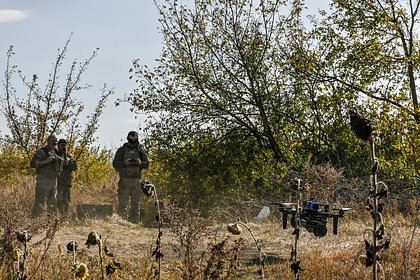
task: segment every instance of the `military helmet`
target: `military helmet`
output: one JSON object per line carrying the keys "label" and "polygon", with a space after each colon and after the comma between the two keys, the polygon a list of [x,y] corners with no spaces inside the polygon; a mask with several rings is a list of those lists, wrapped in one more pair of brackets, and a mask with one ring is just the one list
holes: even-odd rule
{"label": "military helmet", "polygon": [[138,133],[135,131],[130,131],[127,136],[127,140],[130,136],[133,137],[138,138]]}
{"label": "military helmet", "polygon": [[63,139],[61,139],[58,141],[58,145],[63,144],[61,143],[66,144],[67,144],[67,140]]}

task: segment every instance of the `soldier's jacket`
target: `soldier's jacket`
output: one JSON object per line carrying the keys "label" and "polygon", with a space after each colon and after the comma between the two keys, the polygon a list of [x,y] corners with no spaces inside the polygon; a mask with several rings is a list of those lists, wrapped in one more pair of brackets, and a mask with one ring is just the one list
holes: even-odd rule
{"label": "soldier's jacket", "polygon": [[[45,147],[38,149],[33,156],[30,162],[31,167],[36,169],[36,173],[39,175],[44,176],[44,175],[49,177],[52,176],[57,176],[62,169],[63,161],[58,155],[57,151],[55,149],[51,150],[48,149],[48,146],[45,146]],[[41,161],[45,160],[50,156],[54,157],[55,160],[47,164],[41,166],[40,163]]]}
{"label": "soldier's jacket", "polygon": [[77,170],[77,165],[76,161],[71,158],[71,156],[66,153],[62,155],[60,155],[63,159],[63,163],[62,170],[59,175],[58,178],[58,184],[62,186],[64,186],[71,187],[73,179],[73,171]]}
{"label": "soldier's jacket", "polygon": [[[118,171],[121,178],[140,178],[141,174],[141,170],[149,167],[149,162],[146,154],[142,147],[139,145],[134,146],[130,143],[126,143],[118,149],[114,157],[113,162],[113,167]],[[141,166],[135,165],[125,166],[125,160],[132,160],[141,159]]]}

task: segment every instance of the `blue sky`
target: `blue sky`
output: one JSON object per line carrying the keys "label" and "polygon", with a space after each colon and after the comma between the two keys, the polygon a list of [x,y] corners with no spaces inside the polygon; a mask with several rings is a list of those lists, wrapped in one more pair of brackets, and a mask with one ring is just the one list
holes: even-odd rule
{"label": "blue sky", "polygon": [[[89,57],[96,48],[100,49],[98,55],[92,62],[84,76],[83,81],[93,86],[87,94],[83,94],[83,101],[86,105],[86,113],[92,112],[100,93],[100,89],[105,82],[109,88],[115,88],[116,94],[111,96],[101,118],[100,127],[96,135],[99,139],[99,145],[110,147],[118,146],[124,142],[128,131],[137,130],[141,123],[142,117],[130,112],[128,104],[114,107],[114,101],[137,86],[133,81],[128,79],[132,60],[138,58],[145,64],[153,67],[155,59],[159,56],[162,46],[162,38],[158,28],[158,15],[152,0],[78,0],[68,1],[46,0],[35,1],[31,0],[2,0],[0,6],[0,61],[1,81],[3,81],[6,64],[6,54],[10,45],[14,46],[15,53],[12,63],[18,65],[24,75],[31,77],[33,73],[39,75],[41,88],[46,83],[58,50],[62,48],[72,32],[73,33],[66,61],[70,63],[76,59],[80,61]],[[1,135],[9,134],[4,118],[0,115],[0,131]],[[62,75],[66,74],[68,69],[62,68]],[[4,93],[3,86],[0,93]]]}
{"label": "blue sky", "polygon": [[[0,6],[0,61],[1,81],[3,81],[6,64],[6,54],[10,45],[14,46],[15,54],[12,63],[18,65],[24,75],[31,77],[33,73],[39,76],[41,86],[47,83],[48,75],[51,71],[51,66],[56,57],[58,49],[63,47],[72,32],[73,33],[66,61],[70,63],[76,59],[83,60],[89,57],[96,48],[100,49],[98,55],[89,67],[84,77],[83,81],[93,86],[89,91],[89,95],[83,94],[83,101],[86,105],[86,113],[92,112],[100,93],[100,89],[105,82],[109,88],[115,88],[116,93],[109,100],[100,121],[100,127],[96,135],[100,142],[96,144],[110,148],[121,145],[124,141],[128,131],[137,130],[141,124],[143,117],[130,112],[128,103],[114,107],[114,101],[137,86],[134,81],[129,79],[128,71],[132,64],[132,59],[138,59],[149,66],[154,66],[155,59],[159,57],[162,47],[162,37],[158,29],[158,13],[152,0],[76,0],[68,1],[46,0],[2,0]],[[327,8],[329,0],[307,0],[308,13],[315,13],[318,7]],[[0,135],[8,134],[8,130],[5,124],[4,116],[0,115]],[[66,68],[62,68],[62,74],[67,73]],[[0,95],[4,92],[3,86]]]}

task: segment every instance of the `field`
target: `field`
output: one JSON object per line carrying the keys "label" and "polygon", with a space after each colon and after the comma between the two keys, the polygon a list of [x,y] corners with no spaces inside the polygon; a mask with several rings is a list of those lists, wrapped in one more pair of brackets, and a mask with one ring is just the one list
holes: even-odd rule
{"label": "field", "polygon": [[[233,235],[228,232],[225,224],[200,229],[192,224],[181,233],[170,229],[163,229],[162,248],[164,256],[161,262],[161,279],[262,279],[257,272],[259,268],[259,254],[253,237],[244,227],[241,235]],[[338,235],[333,235],[330,227],[327,236],[319,238],[304,230],[299,239],[298,256],[305,270],[300,273],[300,279],[371,279],[372,270],[359,263],[359,256],[365,253],[363,232],[369,225],[351,220],[350,217],[340,225]],[[116,259],[123,260],[123,271],[117,271],[112,279],[147,279],[152,278],[148,272],[154,265],[154,258],[151,257],[158,232],[158,228],[147,228],[130,224],[115,216],[105,221],[95,220],[72,222],[62,228],[57,234],[57,240],[77,240],[79,244],[84,244],[88,232],[94,230],[106,237],[106,244],[112,249]],[[420,236],[408,222],[399,217],[390,224],[393,238],[391,247],[382,254],[382,263],[387,279],[420,279]],[[277,216],[261,223],[248,225],[252,232],[262,243],[261,251],[265,257],[264,275],[266,279],[294,279],[294,275],[290,267],[290,253],[294,240],[291,230],[283,230]],[[85,257],[96,254],[95,250],[84,249],[81,255]],[[100,279],[97,269],[95,279]],[[62,251],[62,259],[66,255]]]}
{"label": "field", "polygon": [[[17,261],[12,258],[14,251],[20,250],[24,253],[24,244],[16,239],[18,233],[27,230],[32,236],[28,243],[28,254],[24,262],[24,271],[28,279],[125,279],[296,279],[291,267],[291,251],[295,241],[292,226],[282,230],[281,214],[276,205],[270,205],[271,213],[267,219],[256,223],[246,222],[259,213],[262,205],[255,202],[232,206],[237,210],[219,208],[205,218],[196,211],[174,206],[162,200],[162,226],[153,221],[156,210],[152,201],[143,201],[147,209],[143,225],[131,224],[115,214],[104,218],[77,219],[73,214],[67,217],[47,216],[34,220],[28,218],[32,200],[32,180],[17,188],[1,192],[1,200],[7,202],[1,210],[1,262],[0,279],[9,279],[19,270],[18,261],[22,271],[23,256]],[[328,222],[328,235],[319,239],[303,228],[300,234],[297,245],[297,259],[303,269],[298,275],[300,279],[372,279],[372,267],[366,268],[359,260],[365,253],[365,230],[372,227],[371,218],[365,209],[363,203],[352,203],[352,210],[339,221],[338,235],[332,234],[332,222]],[[384,214],[385,231],[391,236],[390,247],[380,252],[382,269],[377,279],[420,279],[420,246],[418,201],[413,199],[405,203],[397,199],[389,199]],[[71,270],[75,262],[86,263],[89,276],[76,278]],[[101,245],[86,245],[88,235],[94,231],[99,235]],[[234,223],[240,217],[241,234],[236,235],[227,230],[228,224]],[[77,190],[74,196],[75,201],[89,202],[85,191]],[[111,189],[98,190],[92,197],[110,197]],[[69,251],[66,245],[72,241],[77,243],[77,251]],[[106,275],[105,270],[113,262],[113,273]],[[156,259],[156,252],[164,254]],[[109,200],[113,205],[116,200]]]}

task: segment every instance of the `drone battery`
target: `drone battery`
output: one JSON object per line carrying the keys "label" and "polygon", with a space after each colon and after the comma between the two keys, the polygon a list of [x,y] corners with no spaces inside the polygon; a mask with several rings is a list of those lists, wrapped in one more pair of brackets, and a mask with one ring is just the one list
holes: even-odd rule
{"label": "drone battery", "polygon": [[319,202],[313,201],[311,203],[311,207],[310,208],[315,210],[319,210],[320,205]]}

